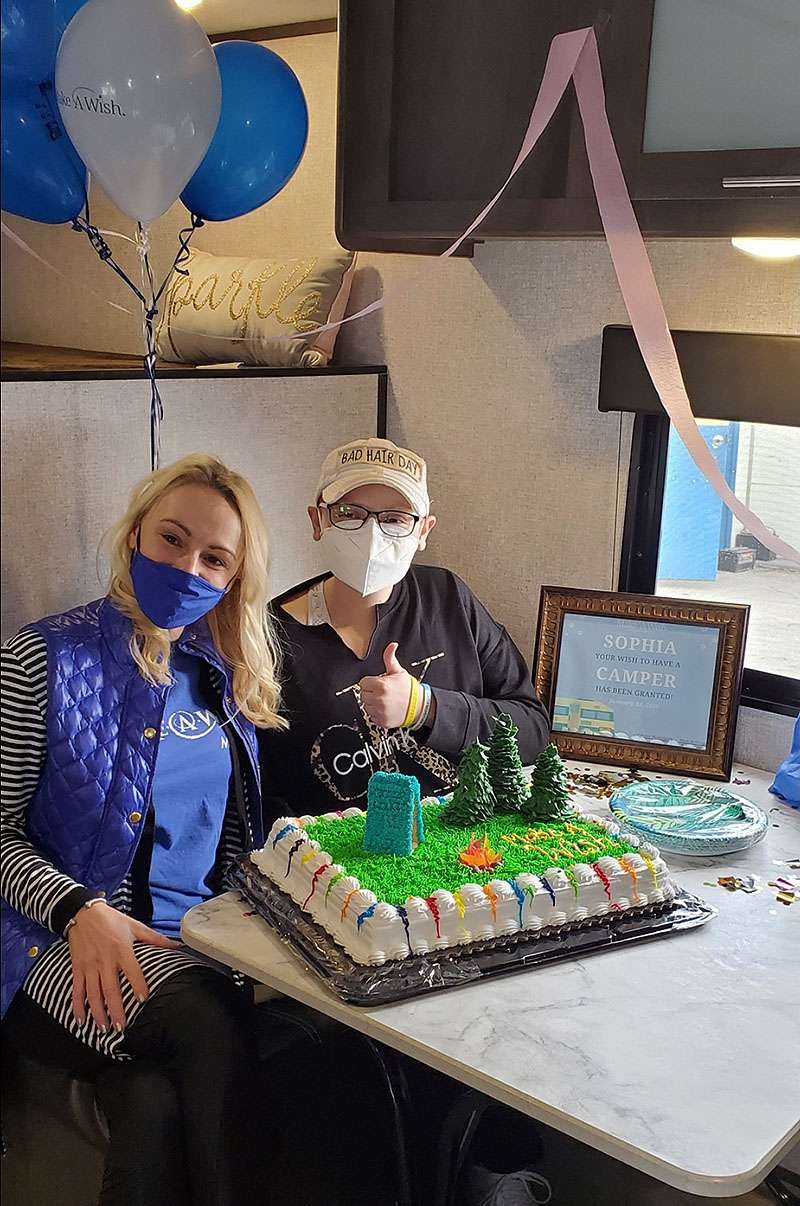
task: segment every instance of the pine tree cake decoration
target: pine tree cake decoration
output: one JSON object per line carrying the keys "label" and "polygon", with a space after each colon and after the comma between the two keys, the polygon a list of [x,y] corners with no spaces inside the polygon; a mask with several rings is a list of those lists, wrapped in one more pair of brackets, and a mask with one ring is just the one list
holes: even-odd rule
{"label": "pine tree cake decoration", "polygon": [[545,823],[563,819],[570,811],[565,767],[555,744],[550,743],[536,761],[531,782],[530,793],[523,811],[527,818],[535,822]]}
{"label": "pine tree cake decoration", "polygon": [[494,718],[494,728],[489,745],[488,762],[488,773],[496,801],[496,811],[500,814],[518,812],[525,807],[529,794],[530,786],[522,764],[517,740],[518,728],[511,717],[506,714],[500,714]]}
{"label": "pine tree cake decoration", "polygon": [[364,849],[373,853],[408,855],[424,840],[424,828],[421,807],[420,785],[416,777],[386,772],[376,772],[371,776],[368,786],[368,802],[363,844]]}
{"label": "pine tree cake decoration", "polygon": [[480,742],[475,742],[465,753],[459,768],[458,781],[451,798],[442,811],[440,818],[443,823],[455,827],[479,826],[495,813],[495,798],[489,778],[488,769],[487,747]]}

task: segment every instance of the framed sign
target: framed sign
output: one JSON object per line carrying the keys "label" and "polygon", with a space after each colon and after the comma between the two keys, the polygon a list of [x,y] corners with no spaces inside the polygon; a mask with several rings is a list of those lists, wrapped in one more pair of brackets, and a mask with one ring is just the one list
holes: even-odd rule
{"label": "framed sign", "polygon": [[749,606],[546,586],[542,588],[536,646],[534,679],[537,693],[549,710],[553,740],[565,757],[727,780],[730,775]]}

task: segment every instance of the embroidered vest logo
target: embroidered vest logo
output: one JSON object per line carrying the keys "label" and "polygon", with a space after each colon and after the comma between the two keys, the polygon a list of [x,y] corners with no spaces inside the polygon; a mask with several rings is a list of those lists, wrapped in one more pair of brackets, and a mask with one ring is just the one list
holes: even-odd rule
{"label": "embroidered vest logo", "polygon": [[170,733],[177,737],[187,740],[199,740],[209,735],[218,725],[217,719],[213,712],[206,710],[197,710],[193,712],[178,709],[167,717],[162,727],[162,738],[167,737]]}

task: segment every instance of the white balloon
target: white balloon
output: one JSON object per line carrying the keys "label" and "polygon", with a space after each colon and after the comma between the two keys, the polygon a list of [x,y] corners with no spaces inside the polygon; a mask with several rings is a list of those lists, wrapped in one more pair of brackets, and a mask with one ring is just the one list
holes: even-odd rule
{"label": "white balloon", "polygon": [[179,196],[205,155],[218,124],[221,96],[220,77],[212,47],[198,23],[172,0],[88,0],[69,24],[60,43],[56,68],[56,89],[60,113],[69,136],[91,173],[121,210],[144,224],[163,214]]}

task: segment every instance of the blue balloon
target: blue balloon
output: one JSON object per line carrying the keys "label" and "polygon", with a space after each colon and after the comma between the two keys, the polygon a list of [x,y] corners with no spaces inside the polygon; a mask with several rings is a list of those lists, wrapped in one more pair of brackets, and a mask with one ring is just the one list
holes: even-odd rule
{"label": "blue balloon", "polygon": [[220,119],[213,139],[203,160],[181,195],[181,199],[189,211],[204,219],[222,221],[243,215],[257,208],[276,195],[289,181],[302,158],[308,134],[308,112],[300,83],[290,67],[276,53],[256,43],[241,40],[219,43],[214,49],[221,77],[222,97]]}
{"label": "blue balloon", "polygon": [[55,0],[55,6],[57,25],[61,34],[75,15],[83,6],[88,0]]}
{"label": "blue balloon", "polygon": [[2,210],[33,220],[53,224],[70,221],[78,215],[86,200],[86,170],[61,124],[55,104],[48,102],[45,92],[36,84],[4,75],[2,82]]}
{"label": "blue balloon", "polygon": [[19,80],[24,79],[37,84],[53,80],[58,47],[65,28],[75,14],[88,0],[2,0],[0,7],[0,39],[2,47],[2,67],[4,77]]}

